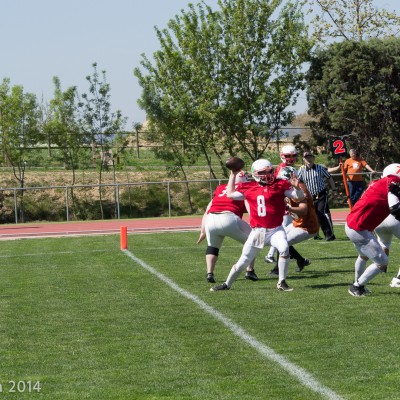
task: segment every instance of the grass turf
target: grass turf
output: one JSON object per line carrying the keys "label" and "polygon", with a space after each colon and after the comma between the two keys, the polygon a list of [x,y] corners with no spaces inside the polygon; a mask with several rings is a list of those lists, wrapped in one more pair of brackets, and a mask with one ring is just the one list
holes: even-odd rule
{"label": "grass turf", "polygon": [[[304,386],[274,362],[263,356],[197,305],[175,291],[119,250],[119,237],[111,235],[98,237],[35,239],[2,242],[0,278],[0,330],[1,352],[0,375],[1,395],[19,398],[77,399],[322,399],[321,395]],[[347,285],[353,281],[356,251],[345,236],[343,226],[337,226],[335,232],[338,239],[333,242],[308,240],[295,248],[313,262],[300,273],[295,273],[295,263],[291,261],[288,282],[295,290],[289,294],[276,291],[277,277],[266,276],[272,265],[262,261],[267,249],[257,258],[256,269],[261,281],[253,282],[240,278],[229,291],[213,293],[205,279],[205,244],[196,247],[197,232],[132,235],[129,239],[129,252],[230,319],[259,341],[310,373],[319,382],[346,399],[398,399],[398,353],[395,349],[398,332],[397,312],[400,290],[389,288],[389,282],[398,270],[399,241],[393,241],[389,274],[380,274],[368,286],[373,292],[371,296],[356,299],[347,293]],[[240,253],[241,245],[226,239],[221,250],[215,276],[221,284]],[[11,381],[20,382],[18,393],[10,393]],[[40,380],[40,392],[32,386]]]}

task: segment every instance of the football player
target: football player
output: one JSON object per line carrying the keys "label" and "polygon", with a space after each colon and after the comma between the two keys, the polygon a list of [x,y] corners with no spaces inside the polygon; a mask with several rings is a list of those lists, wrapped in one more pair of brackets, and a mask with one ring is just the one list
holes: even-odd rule
{"label": "football player", "polygon": [[297,177],[293,175],[290,180],[276,179],[274,169],[269,160],[259,159],[252,164],[251,171],[256,184],[252,185],[240,184],[235,188],[235,177],[236,173],[232,170],[227,187],[227,196],[235,200],[247,200],[249,208],[251,232],[243,248],[240,258],[232,268],[226,281],[221,285],[211,288],[212,291],[227,290],[251,261],[253,261],[266,244],[276,247],[280,254],[279,259],[279,275],[277,289],[283,291],[293,291],[287,284],[285,279],[288,273],[289,255],[289,248],[285,231],[282,225],[283,217],[285,213],[285,197],[300,200],[305,198],[304,192],[300,189]]}
{"label": "football player", "polygon": [[277,167],[277,171],[275,172],[279,173],[280,168],[287,166],[292,166],[293,168],[298,159],[298,154],[297,150],[294,145],[286,145],[284,146],[283,146],[280,153],[280,157],[282,161],[282,163]]}
{"label": "football player", "polygon": [[[310,264],[310,260],[304,258],[294,249],[293,245],[309,239],[317,234],[319,230],[319,224],[312,197],[304,183],[300,181],[299,186],[305,194],[306,198],[302,201],[298,201],[286,198],[287,205],[286,208],[291,218],[291,223],[285,226],[284,227],[287,235],[287,239],[289,246],[289,255],[298,261],[296,271],[301,272],[304,268],[306,266]],[[296,168],[287,166],[280,169],[277,178],[280,179],[290,180],[293,174],[297,176]],[[277,262],[275,269],[279,271]]]}
{"label": "football player", "polygon": [[[375,230],[375,233],[377,236],[378,241],[385,253],[388,257],[393,237],[394,236],[400,239],[400,221],[396,219],[393,215],[389,215]],[[400,268],[396,277],[393,277],[392,282],[391,280],[390,286],[394,288],[400,288]]]}
{"label": "football player", "polygon": [[[206,262],[207,274],[206,278],[208,282],[215,283],[214,272],[216,264],[218,259],[219,251],[226,236],[230,237],[244,244],[249,236],[251,229],[248,223],[241,218],[246,210],[244,201],[240,200],[233,200],[227,197],[226,190],[227,184],[221,184],[215,189],[213,198],[208,205],[203,216],[200,236],[196,244],[198,244],[207,237]],[[254,260],[247,268],[246,279],[257,281],[258,278],[254,270]],[[240,171],[236,176],[235,184],[248,182],[248,177],[247,173]]]}
{"label": "football player", "polygon": [[[347,235],[357,249],[358,257],[355,263],[355,282],[349,286],[348,291],[350,295],[358,297],[363,296],[371,292],[364,286],[378,274],[387,271],[388,260],[388,256],[379,243],[373,232],[390,214],[396,219],[400,221],[400,164],[391,164],[385,168],[381,179],[371,182],[361,197],[357,202],[347,217],[345,229]],[[368,259],[372,260],[372,264],[366,267]]]}
{"label": "football player", "polygon": [[[280,156],[282,163],[278,165],[275,171],[277,177],[282,168],[289,167],[294,168],[295,163],[298,161],[298,153],[296,147],[293,145],[286,145],[281,148]],[[289,249],[290,258],[296,259],[298,266],[297,270],[300,271],[306,266],[310,264],[310,260],[304,257],[292,246],[290,246]],[[276,249],[272,245],[269,249],[268,253],[263,260],[268,263],[275,263],[275,259],[274,257]],[[292,223],[292,219],[289,213],[286,211],[283,221],[283,226],[285,227]],[[271,275],[279,275],[279,271],[276,265],[269,273]]]}

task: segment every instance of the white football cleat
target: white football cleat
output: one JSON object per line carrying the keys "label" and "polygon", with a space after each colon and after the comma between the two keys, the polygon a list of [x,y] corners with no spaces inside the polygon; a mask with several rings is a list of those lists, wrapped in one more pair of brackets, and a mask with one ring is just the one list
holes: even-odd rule
{"label": "white football cleat", "polygon": [[400,279],[399,279],[396,277],[394,277],[391,282],[390,285],[390,287],[396,288],[400,288]]}

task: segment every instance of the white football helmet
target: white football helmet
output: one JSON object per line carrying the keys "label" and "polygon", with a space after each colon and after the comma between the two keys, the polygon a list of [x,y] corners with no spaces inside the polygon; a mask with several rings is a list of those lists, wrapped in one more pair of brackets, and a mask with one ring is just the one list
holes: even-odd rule
{"label": "white football helmet", "polygon": [[265,159],[261,159],[254,161],[251,168],[251,172],[254,179],[258,182],[264,184],[271,184],[275,181],[274,169],[270,161],[269,161]]}
{"label": "white football helmet", "polygon": [[247,182],[249,181],[248,173],[244,171],[240,171],[236,176],[235,179],[235,183],[237,184]]}
{"label": "white football helmet", "polygon": [[393,163],[384,168],[383,172],[382,177],[385,177],[389,175],[394,175],[400,177],[400,164],[394,163]]}
{"label": "white football helmet", "polygon": [[298,153],[296,148],[292,145],[287,145],[283,146],[280,153],[280,157],[282,161],[283,162],[287,165],[290,166],[296,163],[297,161],[297,155]]}
{"label": "white football helmet", "polygon": [[298,176],[297,171],[294,167],[290,166],[285,166],[287,167],[282,167],[279,171],[277,177],[281,179],[288,180],[290,180],[292,176],[293,175]]}

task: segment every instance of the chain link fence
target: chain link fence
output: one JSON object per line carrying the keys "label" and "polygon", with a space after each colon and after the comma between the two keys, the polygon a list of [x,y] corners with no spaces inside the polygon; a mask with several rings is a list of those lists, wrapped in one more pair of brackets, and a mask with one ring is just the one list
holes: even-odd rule
{"label": "chain link fence", "polygon": [[[190,215],[204,213],[216,187],[222,183],[226,183],[227,179],[209,179],[203,180],[149,182],[125,183],[94,185],[56,186],[16,188],[0,188],[0,219],[2,223],[16,223],[46,221],[62,222],[69,221],[96,220],[135,218],[166,217]],[[341,174],[332,174],[338,189],[339,196],[330,196],[330,207],[335,208],[348,207],[347,199]],[[365,185],[381,176],[373,173],[363,173]]]}

